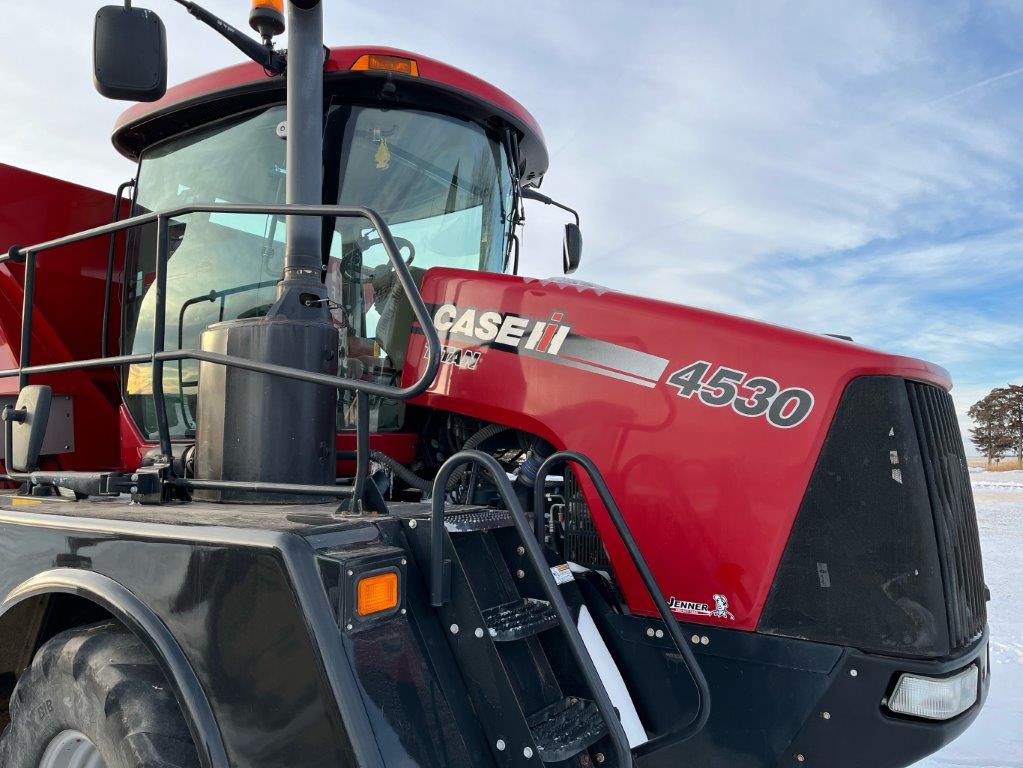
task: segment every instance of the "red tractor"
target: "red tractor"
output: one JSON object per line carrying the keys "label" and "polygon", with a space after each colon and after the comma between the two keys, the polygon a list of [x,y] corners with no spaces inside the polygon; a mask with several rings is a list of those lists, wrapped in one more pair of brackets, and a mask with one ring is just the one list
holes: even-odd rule
{"label": "red tractor", "polygon": [[[519,233],[527,203],[560,204],[538,191],[549,161],[540,126],[516,100],[472,75],[418,54],[381,47],[323,48],[320,0],[256,0],[250,20],[260,43],[191,2],[177,0],[253,60],[166,89],[166,33],[157,15],[127,3],[101,8],[96,18],[95,81],[103,95],[137,101],[114,126],[113,145],[139,167],[114,196],[4,165],[0,172],[0,316],[4,483],[0,512],[0,763],[6,768],[181,766],[639,766],[883,768],[908,765],[956,737],[977,717],[989,687],[987,596],[966,461],[944,370],[929,363],[868,350],[842,339],[797,332],[572,281],[517,276]],[[564,272],[580,263],[579,217],[565,227]],[[289,51],[272,45],[288,21]]]}

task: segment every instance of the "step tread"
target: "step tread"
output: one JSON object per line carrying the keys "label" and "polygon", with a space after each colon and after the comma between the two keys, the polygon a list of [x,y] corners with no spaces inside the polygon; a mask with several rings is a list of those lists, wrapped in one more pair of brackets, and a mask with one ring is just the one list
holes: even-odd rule
{"label": "step tread", "polygon": [[542,760],[547,763],[561,762],[579,754],[607,734],[608,730],[594,702],[574,697],[570,697],[553,704],[530,716],[527,721]]}
{"label": "step tread", "polygon": [[483,618],[491,636],[496,642],[507,642],[523,639],[558,626],[559,621],[556,612],[549,602],[532,598],[524,598],[483,610]]}
{"label": "step tread", "polygon": [[506,510],[496,509],[479,509],[466,512],[462,512],[446,515],[444,519],[446,529],[451,533],[465,533],[492,530],[510,527],[514,525],[511,513]]}

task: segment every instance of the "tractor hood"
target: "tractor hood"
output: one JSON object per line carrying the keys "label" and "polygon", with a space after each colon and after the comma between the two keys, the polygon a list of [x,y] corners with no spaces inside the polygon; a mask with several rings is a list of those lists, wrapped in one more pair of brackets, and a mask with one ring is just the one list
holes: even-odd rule
{"label": "tractor hood", "polygon": [[[791,531],[844,391],[860,377],[895,377],[946,390],[952,385],[946,371],[929,363],[870,350],[848,342],[561,280],[544,280],[437,269],[427,272],[422,291],[446,350],[440,375],[421,403],[519,428],[589,455],[602,470],[659,582],[681,618],[694,615],[723,626],[755,630]],[[618,576],[633,610],[653,612],[642,587],[593,497],[589,502],[613,563],[623,564]],[[423,336],[413,336],[403,380],[417,378],[423,357]]]}

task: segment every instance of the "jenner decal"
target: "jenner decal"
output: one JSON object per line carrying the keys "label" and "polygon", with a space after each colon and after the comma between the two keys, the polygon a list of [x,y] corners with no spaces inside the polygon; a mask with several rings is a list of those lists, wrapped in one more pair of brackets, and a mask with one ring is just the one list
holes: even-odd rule
{"label": "jenner decal", "polygon": [[670,610],[674,613],[680,615],[712,617],[734,621],[734,616],[728,609],[728,599],[723,595],[714,593],[713,598],[714,604],[713,609],[706,603],[680,600],[674,597],[670,597],[668,602]]}

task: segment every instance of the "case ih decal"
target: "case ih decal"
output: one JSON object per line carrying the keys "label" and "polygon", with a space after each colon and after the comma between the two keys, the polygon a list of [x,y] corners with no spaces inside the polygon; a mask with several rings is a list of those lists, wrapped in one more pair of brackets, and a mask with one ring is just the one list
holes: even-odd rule
{"label": "case ih decal", "polygon": [[491,343],[495,346],[538,351],[556,356],[571,330],[571,325],[563,324],[564,312],[553,312],[548,320],[540,321],[513,314],[504,314],[494,311],[478,312],[475,308],[459,309],[455,304],[444,304],[434,314],[434,324],[439,332],[446,332],[455,337],[470,337],[476,341]]}
{"label": "case ih decal", "polygon": [[732,410],[739,415],[752,418],[765,417],[772,426],[785,429],[797,426],[807,418],[812,410],[814,402],[813,394],[803,388],[789,388],[782,390],[776,380],[763,376],[748,376],[745,372],[719,365],[710,373],[715,364],[700,360],[672,373],[667,380],[668,385],[677,388],[679,397],[690,399],[696,394],[703,405],[720,408],[731,406]]}
{"label": "case ih decal", "polygon": [[435,309],[433,319],[442,341],[452,340],[537,358],[650,388],[659,382],[669,363],[666,359],[623,346],[573,333],[564,311],[555,311],[545,318],[537,318],[445,303]]}

